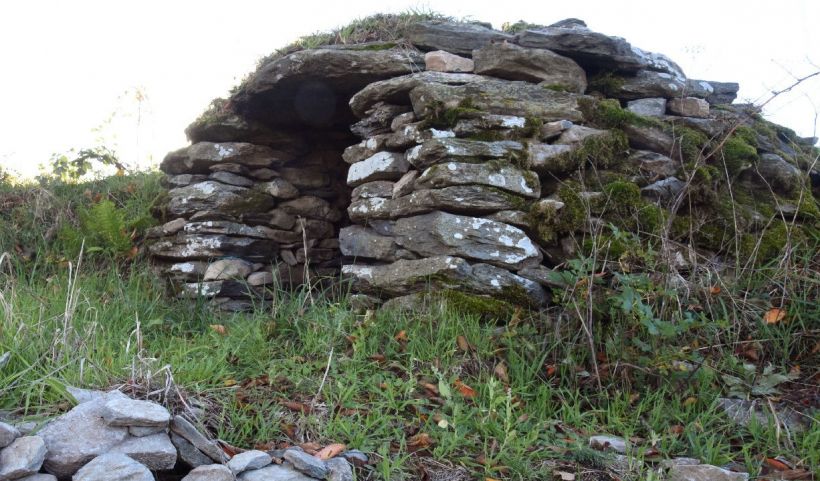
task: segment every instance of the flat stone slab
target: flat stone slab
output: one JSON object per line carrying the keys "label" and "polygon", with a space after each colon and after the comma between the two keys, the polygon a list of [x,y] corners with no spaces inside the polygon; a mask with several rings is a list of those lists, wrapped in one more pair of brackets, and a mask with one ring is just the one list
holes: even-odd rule
{"label": "flat stone slab", "polygon": [[488,160],[509,159],[522,156],[525,148],[521,143],[514,141],[500,141],[490,142],[452,138],[445,138],[441,139],[431,139],[409,150],[406,156],[408,161],[418,168],[425,168],[438,163],[448,161],[456,161],[477,163]]}
{"label": "flat stone slab", "polygon": [[186,439],[180,436],[175,433],[171,432],[170,437],[172,444],[176,447],[180,461],[186,465],[193,468],[205,465],[209,465],[213,463],[213,460],[204,454],[195,447]]}
{"label": "flat stone slab", "polygon": [[16,438],[12,443],[0,451],[0,480],[11,480],[31,475],[37,473],[40,469],[44,461],[47,451],[46,446],[43,440],[40,436],[25,436]]}
{"label": "flat stone slab", "polygon": [[541,189],[538,176],[532,172],[526,171],[506,162],[496,162],[479,164],[459,162],[448,162],[428,167],[415,181],[415,187],[424,189],[439,188],[457,185],[469,185],[474,184],[495,187],[526,197],[536,199],[540,197]]}
{"label": "flat stone slab", "polygon": [[328,469],[324,461],[313,456],[299,449],[292,448],[285,451],[283,457],[292,464],[295,469],[305,474],[314,478],[323,479],[328,475]]}
{"label": "flat stone slab", "polygon": [[527,264],[535,265],[540,263],[542,257],[539,251],[527,235],[519,228],[483,218],[456,215],[443,212],[433,212],[428,214],[398,219],[393,230],[395,242],[403,247],[424,257],[447,255],[456,256],[516,270]]}
{"label": "flat stone slab", "polygon": [[459,55],[471,55],[474,49],[480,48],[492,42],[501,41],[511,41],[513,36],[476,23],[438,21],[431,20],[416,23],[410,26],[405,34],[406,38],[414,45],[424,50],[442,50]]}
{"label": "flat stone slab", "polygon": [[160,169],[167,174],[205,174],[209,172],[211,166],[224,163],[233,163],[252,168],[261,168],[279,165],[291,159],[282,153],[266,146],[241,142],[227,142],[223,143],[205,142],[199,142],[188,147],[169,153],[160,165]]}
{"label": "flat stone slab", "polygon": [[530,48],[521,47],[512,43],[493,43],[473,51],[473,59],[475,63],[475,73],[512,80],[519,80],[540,83],[546,87],[552,87],[578,93],[584,93],[587,86],[586,73],[575,61],[546,49]]}
{"label": "flat stone slab", "polygon": [[704,464],[676,464],[671,466],[667,474],[668,481],[747,481],[749,477],[748,473],[740,473],[727,470],[716,466]]}
{"label": "flat stone slab", "polygon": [[154,477],[148,468],[127,456],[120,453],[108,453],[95,458],[85,465],[72,477],[72,481],[154,481]]}
{"label": "flat stone slab", "polygon": [[349,169],[347,179],[347,185],[354,187],[369,182],[383,180],[397,180],[403,176],[409,169],[410,165],[405,159],[404,154],[392,152],[379,152],[360,162],[354,163]]}
{"label": "flat stone slab", "polygon": [[126,455],[146,466],[153,471],[169,470],[173,468],[177,460],[177,450],[166,433],[160,433],[142,437],[130,437],[109,451],[111,453],[121,453]]}
{"label": "flat stone slab", "polygon": [[255,450],[250,450],[233,456],[226,466],[236,475],[246,471],[259,469],[271,464],[272,460],[271,456],[263,451]]}
{"label": "flat stone slab", "polygon": [[210,440],[197,430],[191,423],[181,416],[175,415],[170,425],[171,431],[176,434],[185,439],[196,448],[214,461],[221,462],[225,461],[226,456],[222,450],[214,442]]}
{"label": "flat stone slab", "polygon": [[154,402],[132,399],[124,397],[116,397],[107,401],[103,408],[103,417],[109,426],[129,426],[162,427],[167,425],[170,420],[170,414],[166,408]]}

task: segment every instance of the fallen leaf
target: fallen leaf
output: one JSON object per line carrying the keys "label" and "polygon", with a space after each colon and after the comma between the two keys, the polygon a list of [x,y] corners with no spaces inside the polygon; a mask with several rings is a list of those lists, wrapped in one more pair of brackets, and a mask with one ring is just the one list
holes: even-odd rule
{"label": "fallen leaf", "polygon": [[461,335],[459,335],[456,339],[458,347],[461,351],[465,352],[469,352],[471,349],[471,347],[465,336]]}
{"label": "fallen leaf", "polygon": [[419,384],[427,391],[431,394],[435,396],[437,396],[440,394],[437,386],[431,383],[430,383],[423,382]]}
{"label": "fallen leaf", "polygon": [[234,379],[229,379],[231,378],[227,379],[223,382],[224,386],[229,387],[231,387],[236,385],[239,383]]}
{"label": "fallen leaf", "polygon": [[679,424],[675,424],[677,425],[674,425],[669,428],[669,432],[672,434],[678,435],[683,433],[684,431],[684,426]]}
{"label": "fallen leaf", "polygon": [[557,368],[554,364],[550,364],[545,367],[547,377],[551,377],[555,375]]}
{"label": "fallen leaf", "polygon": [[219,334],[223,336],[227,335],[227,329],[224,325],[218,324],[212,324],[208,326],[210,327],[210,329]]}
{"label": "fallen leaf", "polygon": [[509,384],[509,378],[506,366],[504,362],[502,361],[494,367],[494,372],[495,376],[505,384]]}
{"label": "fallen leaf", "polygon": [[309,406],[303,403],[298,402],[294,401],[282,401],[281,404],[288,409],[297,412],[304,414],[309,414],[312,410]]}
{"label": "fallen leaf", "polygon": [[788,465],[783,462],[773,458],[765,458],[764,463],[769,467],[777,471],[786,471],[790,469]]}
{"label": "fallen leaf", "polygon": [[555,471],[554,473],[563,481],[574,481],[576,477],[574,473],[567,472],[563,471]]}
{"label": "fallen leaf", "polygon": [[682,404],[684,405],[682,406],[687,406],[698,403],[697,402],[697,398],[693,397],[690,397],[686,398]]}
{"label": "fallen leaf", "polygon": [[466,384],[459,380],[455,380],[454,384],[456,388],[462,396],[469,398],[474,398],[477,394],[475,390]]}
{"label": "fallen leaf", "polygon": [[433,444],[433,441],[429,434],[423,432],[417,434],[413,436],[408,440],[407,447],[410,452],[414,452],[420,450],[425,449],[429,447]]}
{"label": "fallen leaf", "polygon": [[375,361],[380,363],[385,362],[386,358],[384,355],[380,354],[374,354],[369,357],[370,360]]}
{"label": "fallen leaf", "polygon": [[317,443],[310,442],[299,444],[299,445],[305,452],[311,455],[316,455],[322,447],[322,446]]}
{"label": "fallen leaf", "polygon": [[336,443],[327,446],[318,451],[314,456],[319,459],[323,460],[327,460],[337,456],[346,450],[346,444]]}
{"label": "fallen leaf", "polygon": [[709,289],[709,294],[713,295],[717,295],[721,293],[721,287],[719,286],[711,286]]}
{"label": "fallen leaf", "polygon": [[129,259],[134,259],[139,253],[139,249],[137,246],[133,246],[129,251],[126,256]]}
{"label": "fallen leaf", "polygon": [[401,330],[394,338],[397,341],[402,342],[406,342],[408,339],[407,334],[405,330]]}
{"label": "fallen leaf", "polygon": [[771,308],[764,314],[763,319],[767,324],[776,324],[784,320],[786,316],[785,310],[778,308]]}

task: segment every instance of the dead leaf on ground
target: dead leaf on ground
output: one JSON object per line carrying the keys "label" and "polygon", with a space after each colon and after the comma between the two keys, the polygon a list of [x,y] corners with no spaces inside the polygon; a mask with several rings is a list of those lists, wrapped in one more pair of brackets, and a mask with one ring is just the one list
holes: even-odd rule
{"label": "dead leaf on ground", "polygon": [[319,459],[323,460],[327,460],[337,456],[346,450],[346,445],[339,443],[335,443],[327,446],[318,451],[314,456]]}
{"label": "dead leaf on ground", "polygon": [[405,330],[401,330],[394,338],[396,341],[401,342],[405,342],[409,339]]}
{"label": "dead leaf on ground", "polygon": [[788,465],[781,461],[773,458],[765,458],[764,462],[768,467],[777,471],[786,471],[790,469]]}
{"label": "dead leaf on ground", "polygon": [[458,347],[461,351],[466,352],[470,352],[472,349],[472,347],[467,340],[465,336],[461,335],[459,335],[456,339]]}
{"label": "dead leaf on ground", "polygon": [[507,372],[507,368],[504,362],[502,361],[495,366],[494,371],[495,376],[505,384],[509,384],[509,377]]}
{"label": "dead leaf on ground", "polygon": [[411,437],[408,441],[407,445],[408,451],[413,452],[428,448],[433,444],[433,440],[428,433],[421,432]]}
{"label": "dead leaf on ground", "polygon": [[780,308],[771,308],[764,314],[763,319],[767,324],[776,324],[784,320],[786,316],[785,310]]}
{"label": "dead leaf on ground", "polygon": [[208,327],[215,332],[223,336],[227,335],[227,329],[224,325],[220,324],[212,324]]}
{"label": "dead leaf on ground", "polygon": [[716,295],[720,294],[721,290],[720,286],[713,286],[709,288],[709,293],[712,295]]}
{"label": "dead leaf on ground", "polygon": [[282,401],[281,405],[292,411],[299,412],[303,414],[310,414],[312,410],[311,407],[306,404],[294,401]]}
{"label": "dead leaf on ground", "polygon": [[476,397],[477,393],[474,389],[459,380],[455,380],[454,384],[456,388],[463,397],[472,398]]}
{"label": "dead leaf on ground", "polygon": [[320,444],[312,442],[303,443],[298,445],[300,447],[308,454],[315,456],[322,448]]}
{"label": "dead leaf on ground", "polygon": [[439,396],[439,390],[437,386],[431,383],[423,382],[419,384],[429,393],[435,396]]}

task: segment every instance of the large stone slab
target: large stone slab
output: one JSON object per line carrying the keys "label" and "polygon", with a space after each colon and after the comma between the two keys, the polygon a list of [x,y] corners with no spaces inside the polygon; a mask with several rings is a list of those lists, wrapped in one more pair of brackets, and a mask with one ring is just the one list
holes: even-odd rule
{"label": "large stone slab", "polygon": [[486,75],[511,80],[520,80],[532,82],[542,82],[546,86],[561,88],[578,93],[584,93],[587,86],[586,73],[575,61],[546,49],[526,48],[510,43],[492,43],[474,51],[473,56],[476,74]]}
{"label": "large stone slab", "polygon": [[410,91],[421,85],[433,83],[459,85],[467,83],[487,81],[487,77],[464,73],[450,73],[431,71],[424,71],[371,83],[353,95],[349,102],[349,106],[354,114],[359,117],[364,117],[370,108],[380,102],[387,102],[393,104],[410,105],[409,95]]}
{"label": "large stone slab", "polygon": [[457,108],[461,105],[469,104],[475,109],[486,113],[538,118],[545,122],[559,120],[580,121],[584,118],[577,102],[585,96],[548,89],[531,83],[520,81],[504,81],[484,77],[484,80],[460,85],[449,85],[434,83],[421,84],[409,92],[414,111],[419,118],[433,116],[443,108]]}
{"label": "large stone slab", "polygon": [[498,159],[511,160],[523,157],[524,145],[515,141],[498,141],[490,142],[453,138],[445,138],[441,139],[431,139],[409,150],[406,155],[407,160],[416,167],[422,169],[443,161],[479,162],[492,159]]}
{"label": "large stone slab", "polygon": [[458,185],[482,185],[499,188],[528,198],[539,199],[541,190],[539,178],[532,172],[523,170],[509,163],[503,162],[491,162],[479,164],[456,162],[448,162],[428,167],[415,182],[416,189],[440,188]]}
{"label": "large stone slab", "polygon": [[[213,210],[225,212],[233,212],[238,207],[245,203],[246,197],[250,190],[244,187],[228,185],[218,182],[209,180],[187,186],[175,188],[169,191],[170,200],[167,206],[168,213],[173,216],[188,217],[196,212]],[[260,210],[264,210],[273,207],[273,200],[269,199]]]}
{"label": "large stone slab", "polygon": [[353,291],[387,298],[401,296],[416,292],[423,292],[429,290],[453,289],[508,298],[513,297],[520,303],[539,305],[548,300],[548,296],[540,285],[500,268],[486,264],[471,265],[464,259],[447,256],[439,256],[416,260],[400,260],[391,264],[375,266],[357,265],[345,265],[342,269],[343,275],[352,282]]}
{"label": "large stone slab", "polygon": [[97,457],[81,468],[72,479],[74,481],[154,481],[154,477],[148,468],[129,457],[120,453],[108,453]]}
{"label": "large stone slab", "polygon": [[748,473],[739,473],[715,466],[706,464],[676,464],[671,466],[667,474],[668,481],[747,481],[749,477]]}
{"label": "large stone slab", "polygon": [[262,168],[281,164],[292,159],[292,155],[261,145],[242,142],[226,142],[222,143],[206,142],[199,142],[188,147],[169,153],[160,164],[160,169],[167,174],[205,174],[209,172],[212,165],[223,163],[233,163],[252,168]]}
{"label": "large stone slab", "polygon": [[[231,236],[276,240],[277,236],[275,230],[265,226],[256,225],[252,226],[230,221],[214,220],[198,221],[187,222],[182,230],[185,235],[192,235],[213,234]],[[292,227],[294,223],[291,223],[288,228]],[[269,214],[257,214],[268,216]],[[286,226],[289,223],[285,222]]]}
{"label": "large stone slab", "polygon": [[397,180],[409,170],[410,166],[403,153],[387,152],[379,152],[360,162],[354,163],[349,169],[347,177],[347,185],[354,187],[369,182],[381,180]]}
{"label": "large stone slab", "polygon": [[477,23],[455,22],[440,21],[432,20],[417,23],[409,27],[405,33],[405,37],[415,46],[423,50],[442,50],[459,55],[470,56],[474,50],[493,42],[502,41],[509,41],[513,39],[511,35],[497,31]]}
{"label": "large stone slab", "polygon": [[397,219],[393,231],[396,243],[411,251],[426,257],[448,255],[479,261],[513,270],[540,263],[542,257],[536,246],[521,229],[505,224],[487,219],[455,215],[443,212],[433,212],[428,214]]}
{"label": "large stone slab", "polygon": [[119,393],[111,393],[78,405],[67,413],[48,423],[38,434],[44,441],[48,451],[44,464],[46,470],[60,478],[68,477],[75,473],[79,468],[95,457],[107,452],[113,447],[125,440],[128,434],[127,428],[110,426],[104,421],[103,410],[105,403],[114,396],[124,396]]}
{"label": "large stone slab", "polygon": [[170,436],[172,443],[177,449],[179,460],[186,465],[192,468],[212,464],[213,460],[204,454],[195,447],[186,439],[171,431]]}
{"label": "large stone slab", "polygon": [[272,465],[256,470],[247,471],[241,474],[236,478],[240,481],[316,481],[316,479],[303,474],[295,470],[290,463],[285,463],[281,465]]}
{"label": "large stone slab", "polygon": [[423,69],[424,62],[421,54],[405,49],[378,50],[339,46],[334,48],[319,48],[295,52],[265,64],[248,79],[230,99],[235,110],[248,118],[261,121],[267,125],[291,127],[302,125],[324,127],[332,125],[349,126],[353,119],[345,102],[352,94],[369,84],[382,79],[408,74]]}
{"label": "large stone slab", "polygon": [[425,65],[427,71],[449,72],[462,73],[471,73],[474,69],[474,64],[473,60],[453,54],[449,52],[440,50],[428,52],[424,55]]}
{"label": "large stone slab", "polygon": [[633,49],[630,43],[621,38],[608,36],[591,30],[577,23],[572,25],[562,26],[552,26],[526,30],[516,35],[516,43],[525,47],[546,49],[570,58],[587,68],[592,67],[599,69],[617,70],[627,72],[633,72],[649,67],[649,62],[642,53]]}
{"label": "large stone slab", "polygon": [[437,189],[427,189],[415,191],[409,195],[392,200],[388,205],[390,209],[390,217],[394,218],[424,213],[435,210],[439,210],[459,214],[482,215],[504,210],[512,210],[525,208],[526,199],[493,187],[474,185],[467,185],[463,186],[454,186]]}
{"label": "large stone slab", "polygon": [[358,225],[352,225],[340,229],[339,237],[340,243],[340,250],[342,255],[356,259],[375,259],[387,261],[391,261],[396,260],[396,253],[398,246],[392,237],[381,235],[374,230],[370,228]]}
{"label": "large stone slab", "polygon": [[206,260],[212,258],[235,256],[244,258],[248,260],[258,260],[263,261],[271,258],[278,250],[277,244],[271,240],[221,235],[179,235],[174,237],[163,239],[149,246],[149,252],[155,257],[174,261],[193,260]]}
{"label": "large stone slab", "polygon": [[713,105],[730,104],[737,98],[737,94],[739,90],[739,84],[731,82],[721,82],[709,81],[709,83],[713,89],[713,93],[706,97],[707,102]]}
{"label": "large stone slab", "polygon": [[272,459],[271,456],[265,452],[257,450],[250,450],[234,455],[229,462],[228,460],[227,466],[233,474],[237,475],[246,471],[260,469],[272,463]]}
{"label": "large stone slab", "polygon": [[625,100],[632,100],[646,98],[665,98],[670,99],[682,95],[685,89],[685,82],[668,73],[645,70],[641,70],[633,76],[623,77],[619,88],[614,92],[610,92],[614,97]]}
{"label": "large stone slab", "polygon": [[186,440],[204,454],[213,460],[220,463],[226,460],[226,455],[214,442],[210,440],[197,430],[191,423],[181,416],[175,415],[170,425],[171,431]]}

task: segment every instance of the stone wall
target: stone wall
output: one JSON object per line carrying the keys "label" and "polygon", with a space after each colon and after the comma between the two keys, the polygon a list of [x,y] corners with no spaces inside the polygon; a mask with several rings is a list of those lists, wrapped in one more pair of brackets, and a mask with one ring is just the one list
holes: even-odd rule
{"label": "stone wall", "polygon": [[[169,154],[160,166],[168,176],[169,198],[162,212],[166,223],[152,232],[151,253],[163,275],[174,281],[179,297],[208,296],[225,309],[245,308],[273,286],[300,284],[309,278],[346,278],[360,299],[373,303],[430,290],[496,298],[533,308],[549,303],[549,288],[556,285],[552,270],[583,249],[589,238],[607,238],[609,225],[645,236],[672,235],[666,223],[670,206],[688,222],[689,236],[671,244],[674,267],[685,268],[697,254],[726,254],[728,234],[712,225],[723,218],[717,202],[737,203],[743,230],[733,231],[754,254],[762,250],[767,218],[788,215],[803,223],[817,210],[807,179],[814,140],[797,138],[792,131],[763,121],[750,106],[734,105],[738,84],[689,79],[670,58],[633,47],[625,40],[591,31],[581,21],[569,19],[548,27],[530,27],[514,35],[467,23],[421,22],[407,30],[406,42],[332,46],[292,53],[262,65],[228,100],[218,102],[186,131],[193,145]],[[749,192],[763,191],[769,200],[754,195],[748,206],[720,198],[726,185],[735,181]],[[681,195],[689,199],[681,212]]]}

